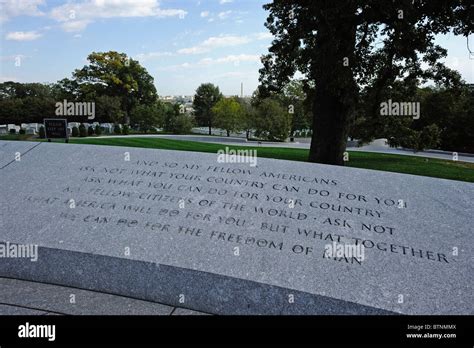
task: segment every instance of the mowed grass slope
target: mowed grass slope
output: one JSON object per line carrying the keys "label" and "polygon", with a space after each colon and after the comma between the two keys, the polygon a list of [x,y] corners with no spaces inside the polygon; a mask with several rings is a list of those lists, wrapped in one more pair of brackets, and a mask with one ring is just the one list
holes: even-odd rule
{"label": "mowed grass slope", "polygon": [[[451,161],[413,156],[375,153],[353,151],[349,151],[349,160],[346,165],[352,167],[409,174],[454,180],[474,182],[474,163]],[[217,153],[217,151],[228,147],[235,150],[244,149],[256,149],[258,157],[279,159],[297,161],[307,161],[309,150],[304,149],[265,147],[238,146],[222,144],[205,143],[188,141],[156,138],[142,138],[124,137],[122,138],[78,138],[70,139],[70,143],[148,148],[172,150]]]}

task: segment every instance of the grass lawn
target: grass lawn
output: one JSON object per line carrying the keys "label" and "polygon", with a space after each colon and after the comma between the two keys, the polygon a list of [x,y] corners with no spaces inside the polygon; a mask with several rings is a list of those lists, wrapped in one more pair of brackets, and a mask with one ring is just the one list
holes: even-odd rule
{"label": "grass lawn", "polygon": [[8,140],[12,141],[17,140],[21,141],[30,140],[34,141],[35,140],[33,135],[29,135],[23,134],[25,135],[13,134],[7,134],[5,135],[0,135],[0,140]]}
{"label": "grass lawn", "polygon": [[[354,152],[349,151],[349,162],[346,164],[351,167],[361,168],[409,174],[463,181],[474,182],[474,163],[458,162],[413,156],[375,153],[354,151]],[[205,143],[155,138],[131,138],[80,138],[70,139],[71,143],[150,148],[215,153],[226,146],[235,150],[242,149],[257,149],[258,157],[298,161],[307,161],[309,150],[304,149],[265,147],[236,146],[232,145]]]}
{"label": "grass lawn", "polygon": [[[474,182],[474,163],[448,161],[446,160],[413,156],[375,153],[354,151],[349,151],[350,159],[346,166],[353,167],[409,174],[425,176],[470,182]],[[298,161],[307,161],[309,150],[304,149],[265,147],[238,146],[222,144],[196,142],[157,138],[135,138],[132,136],[120,138],[71,138],[69,143],[104,145],[175,150],[214,153],[227,146],[232,149],[256,149],[259,157]],[[7,135],[0,136],[0,140],[28,140],[29,136]]]}

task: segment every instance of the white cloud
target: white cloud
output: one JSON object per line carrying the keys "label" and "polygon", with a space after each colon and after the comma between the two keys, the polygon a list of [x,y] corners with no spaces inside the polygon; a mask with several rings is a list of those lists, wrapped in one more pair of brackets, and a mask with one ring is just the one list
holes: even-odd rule
{"label": "white cloud", "polygon": [[238,11],[226,10],[228,11],[214,12],[204,11],[206,15],[204,17],[201,12],[201,17],[203,18],[207,18],[208,23],[209,22],[213,22],[217,20],[219,20],[223,21],[229,19],[229,18],[235,20],[242,20],[242,16],[246,15],[249,13],[246,11]]}
{"label": "white cloud", "polygon": [[254,34],[254,36],[256,40],[261,40],[272,39],[275,37],[269,32],[262,32]]}
{"label": "white cloud", "polygon": [[13,17],[25,15],[26,16],[40,16],[45,14],[39,10],[38,6],[46,4],[44,0],[0,0],[0,23],[8,20]]}
{"label": "white cloud", "polygon": [[250,42],[249,38],[245,36],[240,36],[223,35],[216,37],[211,37],[204,41],[199,44],[199,45],[191,47],[178,50],[178,54],[199,54],[203,53],[208,52],[215,48],[235,46],[241,45]]}
{"label": "white cloud", "polygon": [[30,41],[35,40],[42,36],[43,35],[35,31],[21,32],[23,31],[19,31],[15,32],[10,32],[5,35],[6,40],[19,41]]}
{"label": "white cloud", "polygon": [[205,18],[209,16],[210,12],[208,11],[203,11],[200,13],[200,17],[203,18]]}
{"label": "white cloud", "polygon": [[64,31],[69,32],[75,32],[84,30],[91,21],[89,20],[80,20],[76,21],[72,21],[64,22],[61,26]]}
{"label": "white cloud", "polygon": [[232,11],[230,10],[227,11],[219,12],[218,15],[217,15],[220,20],[222,20],[226,19],[231,15]]}
{"label": "white cloud", "polygon": [[206,40],[195,46],[181,49],[176,52],[179,54],[200,54],[208,52],[216,48],[226,47],[237,46],[249,43],[253,41],[264,40],[274,37],[270,33],[262,32],[261,33],[257,33],[246,36],[225,35],[221,35],[217,37],[211,37]]}
{"label": "white cloud", "polygon": [[[71,26],[79,28],[81,26],[78,22],[82,23],[82,29],[94,20],[99,18],[134,17],[155,17],[159,18],[170,17],[175,17],[184,18],[188,12],[181,9],[161,9],[157,0],[86,0],[76,3],[72,2],[53,8],[49,15],[54,19],[60,22],[77,22]],[[66,30],[69,28],[66,24],[62,27]]]}
{"label": "white cloud", "polygon": [[259,62],[260,60],[260,56],[258,55],[253,55],[241,54],[239,55],[230,55],[223,57],[215,59],[211,58],[205,58],[199,61],[197,65],[209,65],[213,64],[234,63],[232,64],[237,65],[243,62]]}
{"label": "white cloud", "polygon": [[234,1],[232,0],[220,0],[219,2],[221,5],[229,3],[231,3]]}
{"label": "white cloud", "polygon": [[158,58],[167,56],[171,56],[174,55],[170,52],[151,52],[147,53],[143,53],[137,54],[134,58],[142,62],[145,61],[156,58]]}
{"label": "white cloud", "polygon": [[230,55],[218,58],[204,58],[195,63],[187,63],[173,65],[159,68],[158,71],[177,71],[185,69],[189,69],[193,68],[202,67],[219,64],[227,64],[231,63],[237,66],[242,62],[260,62],[260,55],[254,55],[242,54],[240,55]]}
{"label": "white cloud", "polygon": [[237,78],[246,78],[252,75],[252,73],[250,72],[235,71],[232,71],[224,73],[215,75],[214,74],[214,79],[218,79],[218,80],[222,79]]}

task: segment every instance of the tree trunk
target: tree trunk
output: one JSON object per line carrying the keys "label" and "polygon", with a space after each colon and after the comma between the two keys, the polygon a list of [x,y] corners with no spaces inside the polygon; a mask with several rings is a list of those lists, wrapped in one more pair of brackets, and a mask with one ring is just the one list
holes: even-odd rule
{"label": "tree trunk", "polygon": [[227,130],[227,137],[230,137],[230,132],[231,131]]}
{"label": "tree trunk", "polygon": [[212,135],[212,127],[210,123],[209,126],[209,135]]}
{"label": "tree trunk", "polygon": [[358,92],[358,88],[350,65],[354,58],[354,53],[356,33],[356,27],[350,23],[334,26],[330,25],[320,28],[317,35],[318,49],[315,54],[318,62],[313,72],[314,79],[316,83],[315,93],[313,99],[313,129],[309,160],[311,162],[344,166],[344,153],[346,148],[349,129],[356,105]]}
{"label": "tree trunk", "polygon": [[350,111],[337,98],[333,93],[323,90],[314,98],[318,98],[314,101],[313,122],[313,129],[309,160],[311,162],[344,166],[343,156],[346,149],[349,126],[349,122],[351,118]]}

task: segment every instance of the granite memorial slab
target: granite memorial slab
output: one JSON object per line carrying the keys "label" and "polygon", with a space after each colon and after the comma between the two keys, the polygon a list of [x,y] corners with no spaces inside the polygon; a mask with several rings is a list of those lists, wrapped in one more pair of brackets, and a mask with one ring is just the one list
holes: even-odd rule
{"label": "granite memorial slab", "polygon": [[[37,246],[37,257],[0,257],[0,276],[95,290],[216,314],[473,314],[473,217],[474,185],[470,183],[377,171],[259,158],[256,164],[222,162],[216,154],[102,146],[42,143],[31,150],[22,161],[11,162],[0,171],[1,192],[0,197],[0,242],[19,255],[20,247]],[[22,142],[7,145],[24,151]]]}
{"label": "granite memorial slab", "polygon": [[4,141],[0,140],[0,170],[5,166],[14,161],[21,161],[22,155],[26,153],[34,147],[40,145],[36,142],[26,142]]}

